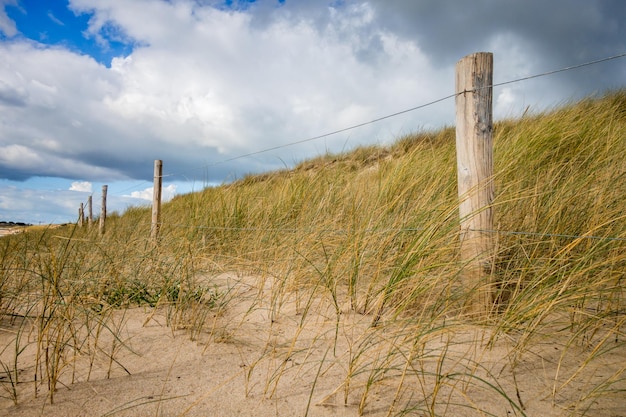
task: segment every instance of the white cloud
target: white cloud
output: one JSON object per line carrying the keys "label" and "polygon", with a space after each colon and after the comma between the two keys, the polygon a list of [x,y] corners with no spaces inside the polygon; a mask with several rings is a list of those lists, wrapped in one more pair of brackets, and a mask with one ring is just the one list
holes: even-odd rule
{"label": "white cloud", "polygon": [[177,186],[173,184],[167,186],[162,189],[162,201],[168,201],[170,200],[176,195],[177,191]]}
{"label": "white cloud", "polygon": [[130,197],[144,200],[148,201],[152,201],[153,195],[153,187],[151,187],[145,189],[141,191],[135,191],[131,192]]}
{"label": "white cloud", "polygon": [[49,19],[59,26],[65,26],[65,23],[59,19],[50,11],[48,11],[47,15]]}
{"label": "white cloud", "polygon": [[28,148],[28,147],[16,144],[3,147],[0,147],[0,163],[6,166],[12,167],[16,167],[20,166],[30,168],[35,167],[43,163],[42,157],[33,150]]}
{"label": "white cloud", "polygon": [[86,192],[90,193],[93,191],[92,187],[92,183],[87,181],[80,181],[78,182],[72,182],[72,183],[69,189],[71,191]]}
{"label": "white cloud", "polygon": [[[153,198],[154,188],[150,187],[140,191],[134,191],[128,196],[133,198],[145,200],[151,202]],[[169,185],[162,188],[162,202],[166,202],[172,199],[176,195],[177,187],[174,183]]]}
{"label": "white cloud", "polygon": [[[62,159],[65,164],[25,164],[31,173],[106,181],[114,177],[146,178],[146,169],[154,157],[163,158],[167,169],[179,171],[340,129],[434,99],[448,91],[452,83],[452,68],[434,69],[415,43],[376,27],[372,8],[365,3],[343,8],[331,8],[325,24],[278,11],[262,25],[247,11],[220,10],[194,2],[72,0],[71,7],[78,12],[92,12],[89,34],[107,34],[111,25],[122,35],[139,42],[131,56],[114,58],[109,69],[90,58],[59,48],[43,48],[29,43],[0,44],[0,56],[6,57],[6,64],[0,67],[0,76],[13,91],[22,91],[27,110],[13,106],[2,112],[11,120],[4,140],[12,140],[41,161]],[[391,120],[378,125],[277,152],[255,161],[244,160],[220,169],[219,180],[255,170],[275,168],[280,159],[290,162],[328,150],[337,152],[347,146],[380,141],[379,132],[392,136],[428,125],[439,125],[453,120],[453,113],[441,109]],[[99,174],[108,173],[108,178],[84,171],[83,165],[97,166]],[[54,149],[41,143],[62,145]]]}
{"label": "white cloud", "polygon": [[17,6],[17,0],[0,0],[0,32],[4,33],[6,36],[11,37],[15,36],[18,32],[14,21],[7,15],[5,10],[5,6],[8,5]]}

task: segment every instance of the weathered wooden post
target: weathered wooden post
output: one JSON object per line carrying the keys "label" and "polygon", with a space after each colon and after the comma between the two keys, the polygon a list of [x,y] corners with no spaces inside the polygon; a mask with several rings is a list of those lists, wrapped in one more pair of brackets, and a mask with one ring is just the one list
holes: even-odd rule
{"label": "weathered wooden post", "polygon": [[492,109],[493,53],[480,52],[463,57],[456,65],[456,141],[460,228],[461,260],[464,266],[462,273],[462,284],[468,295],[466,311],[471,316],[486,316],[493,306],[494,281],[492,274],[492,264],[494,252],[493,223],[493,212],[494,186],[493,182]]}
{"label": "weathered wooden post", "polygon": [[84,218],[84,206],[82,202],[81,201],[80,206],[78,212],[78,227],[82,227],[83,226]]}
{"label": "weathered wooden post", "polygon": [[93,218],[92,201],[92,196],[89,196],[87,201],[88,213],[88,224],[91,228],[91,226],[93,222]]}
{"label": "weathered wooden post", "polygon": [[101,235],[104,235],[105,231],[106,213],[107,212],[106,207],[106,199],[108,186],[103,184],[102,189],[102,194],[101,215],[99,221],[99,230]]}
{"label": "weathered wooden post", "polygon": [[152,210],[151,233],[151,239],[156,240],[158,237],[160,225],[161,215],[161,206],[162,184],[162,160],[154,160],[153,196]]}

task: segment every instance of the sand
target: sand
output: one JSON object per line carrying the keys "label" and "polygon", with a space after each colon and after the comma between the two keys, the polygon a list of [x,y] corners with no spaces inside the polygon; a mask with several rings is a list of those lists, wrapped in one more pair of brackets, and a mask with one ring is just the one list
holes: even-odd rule
{"label": "sand", "polygon": [[[433,330],[420,335],[404,323],[371,329],[372,315],[356,313],[344,306],[338,324],[336,310],[328,297],[320,293],[310,300],[308,310],[306,297],[298,301],[297,293],[273,291],[277,283],[265,278],[225,274],[219,279],[230,298],[225,308],[210,314],[205,320],[205,329],[192,340],[189,329],[168,327],[168,308],[134,308],[117,312],[115,318],[124,347],[119,347],[112,365],[104,353],[97,356],[90,373],[88,359],[80,356],[66,366],[51,405],[46,387],[40,384],[35,398],[33,376],[34,346],[29,345],[20,357],[19,404],[15,406],[5,391],[0,393],[0,416],[359,416],[360,409],[365,416],[401,415],[403,409],[410,415],[428,415],[430,404],[437,403],[433,410],[436,415],[557,416],[575,415],[626,416],[626,395],[616,393],[577,401],[615,374],[621,379],[626,357],[623,346],[601,355],[581,370],[580,365],[593,355],[593,346],[568,346],[557,340],[537,343],[512,366],[514,334],[487,345],[487,330],[458,326],[452,331]],[[17,325],[4,322],[0,328],[0,346],[10,346],[15,337]],[[101,343],[105,352],[113,345],[113,339],[102,336]],[[6,348],[0,358],[6,363],[11,356]],[[625,389],[626,385],[621,381],[611,387]],[[415,370],[422,370],[423,377],[416,376]],[[6,389],[7,381],[5,376],[1,381]]]}
{"label": "sand", "polygon": [[9,235],[16,234],[22,232],[23,228],[21,227],[0,227],[0,237]]}

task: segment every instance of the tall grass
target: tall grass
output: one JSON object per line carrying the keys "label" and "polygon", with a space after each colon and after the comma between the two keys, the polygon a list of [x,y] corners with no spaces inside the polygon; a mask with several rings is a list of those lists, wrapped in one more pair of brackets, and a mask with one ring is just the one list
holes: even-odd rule
{"label": "tall grass", "polygon": [[[194,256],[177,248],[175,252],[164,253],[139,234],[150,229],[140,224],[131,228],[113,215],[111,229],[105,238],[100,238],[97,230],[82,230],[72,225],[9,236],[2,239],[2,255],[0,313],[4,330],[14,335],[0,353],[0,364],[4,372],[2,380],[4,390],[17,404],[21,386],[30,385],[37,396],[42,387],[52,403],[58,385],[68,386],[78,380],[89,380],[95,367],[99,364],[108,378],[114,369],[127,370],[116,358],[123,349],[130,349],[122,337],[125,318],[123,310],[129,307],[143,305],[152,307],[163,306],[167,309],[168,324],[174,327],[187,327],[196,332],[218,295],[209,286],[199,283],[192,273]],[[28,352],[35,359],[29,364],[20,359]],[[87,363],[86,370],[76,368],[81,361]],[[127,215],[132,218],[139,210],[131,209]]]}
{"label": "tall grass", "polygon": [[[0,355],[6,394],[18,400],[17,361],[28,344],[21,335],[30,327],[37,329],[34,389],[44,384],[52,402],[57,383],[71,383],[77,354],[92,359],[105,351],[113,368],[120,348],[126,347],[113,313],[134,304],[167,309],[170,326],[189,329],[192,338],[220,330],[208,318],[209,310],[228,309],[227,298],[213,278],[225,271],[271,279],[271,321],[278,320],[285,301],[294,298],[301,321],[284,355],[311,355],[302,342],[311,310],[327,302],[332,312],[332,347],[314,368],[311,396],[326,362],[343,370],[344,404],[356,395],[359,412],[366,412],[372,396],[387,393],[389,414],[443,415],[449,413],[495,413],[475,399],[486,392],[502,401],[512,413],[525,414],[525,406],[515,377],[526,368],[529,356],[542,354],[545,343],[553,343],[560,352],[549,375],[552,401],[575,414],[591,413],[596,399],[619,395],[625,389],[623,368],[573,394],[600,360],[626,349],[623,332],[625,314],[626,220],[623,211],[626,201],[626,91],[616,91],[598,99],[591,98],[544,113],[496,123],[495,134],[496,231],[492,273],[497,283],[496,301],[489,316],[468,324],[461,313],[468,296],[460,281],[454,138],[453,128],[405,136],[389,147],[366,147],[344,154],[319,156],[288,170],[243,178],[236,182],[177,197],[163,206],[161,240],[157,246],[148,241],[150,212],[134,207],[121,216],[112,216],[104,238],[91,229],[67,227],[0,238],[0,310],[4,327],[19,326],[14,339]],[[345,317],[366,316],[370,325],[344,345],[342,341]],[[488,366],[490,349],[504,344],[508,350],[506,371]],[[287,362],[278,360],[264,391],[275,396]],[[270,358],[277,350],[266,348],[254,364]],[[247,370],[249,379],[258,367]]]}

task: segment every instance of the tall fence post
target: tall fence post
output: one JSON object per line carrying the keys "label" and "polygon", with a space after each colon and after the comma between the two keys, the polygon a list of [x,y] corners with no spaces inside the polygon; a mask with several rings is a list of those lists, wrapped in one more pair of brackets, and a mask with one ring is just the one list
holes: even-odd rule
{"label": "tall fence post", "polygon": [[107,212],[106,207],[106,199],[108,186],[103,184],[102,189],[102,195],[101,214],[99,222],[99,230],[101,235],[104,235],[105,231],[106,213]]}
{"label": "tall fence post", "polygon": [[461,276],[463,286],[468,295],[466,311],[471,316],[485,316],[492,308],[494,293],[492,271],[492,258],[494,250],[493,227],[493,211],[494,187],[493,183],[492,106],[493,53],[481,52],[463,57],[456,65],[456,141],[460,228],[461,260],[464,266]]}
{"label": "tall fence post", "polygon": [[88,212],[88,225],[91,226],[93,222],[93,217],[92,202],[92,198],[91,194],[88,198],[87,202]]}
{"label": "tall fence post", "polygon": [[150,233],[151,239],[156,240],[158,237],[160,225],[161,215],[161,206],[162,184],[162,160],[155,160],[154,163],[153,195],[152,211],[151,234]]}

